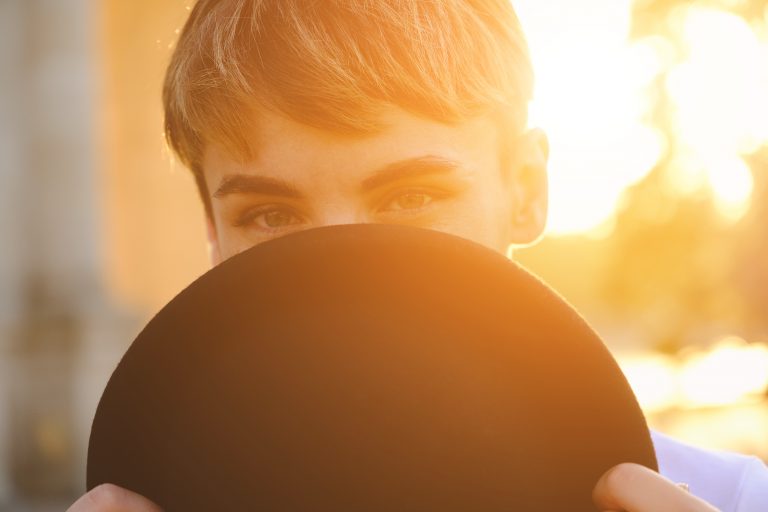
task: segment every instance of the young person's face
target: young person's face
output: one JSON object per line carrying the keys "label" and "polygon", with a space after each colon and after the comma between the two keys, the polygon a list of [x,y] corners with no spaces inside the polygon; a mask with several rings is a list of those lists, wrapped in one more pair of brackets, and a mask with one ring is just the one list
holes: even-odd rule
{"label": "young person's face", "polygon": [[[488,115],[459,125],[447,125],[416,117],[394,107],[383,116],[386,128],[373,136],[351,137],[315,129],[269,112],[260,117],[258,129],[250,134],[259,152],[252,162],[241,164],[217,146],[208,147],[204,155],[203,169],[212,204],[212,217],[208,223],[214,264],[259,243],[294,232],[315,227],[354,223],[376,223],[399,224],[437,230],[463,237],[503,252],[512,244],[528,244],[538,238],[544,228],[547,207],[546,174],[547,144],[544,135],[538,131],[510,135],[499,132],[498,125]],[[506,146],[509,157],[501,159],[501,148]]]}

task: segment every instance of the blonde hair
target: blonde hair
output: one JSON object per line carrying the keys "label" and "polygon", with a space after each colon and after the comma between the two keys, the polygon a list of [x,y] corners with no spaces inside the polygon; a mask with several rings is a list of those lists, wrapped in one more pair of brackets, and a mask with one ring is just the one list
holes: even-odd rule
{"label": "blonde hair", "polygon": [[507,128],[522,129],[527,121],[527,105],[532,96],[533,74],[524,36],[509,0],[199,0],[182,30],[166,74],[163,92],[166,140],[184,164],[193,171],[209,216],[210,202],[202,174],[201,161],[205,145],[214,142],[246,161],[256,150],[246,137],[260,109],[273,109],[307,125],[336,132],[362,135],[376,132],[381,108],[390,103],[414,114],[445,123],[460,122],[488,112],[501,113]]}

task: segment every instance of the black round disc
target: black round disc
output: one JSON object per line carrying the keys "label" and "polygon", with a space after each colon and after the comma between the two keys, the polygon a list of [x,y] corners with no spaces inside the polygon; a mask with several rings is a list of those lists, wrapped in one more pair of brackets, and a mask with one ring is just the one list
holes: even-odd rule
{"label": "black round disc", "polygon": [[499,254],[468,241],[442,233],[403,227],[366,225],[318,228],[264,243],[224,262],[187,287],[148,324],[122,359],[107,386],[94,419],[88,455],[87,488],[108,482],[139,492],[169,511],[252,510],[271,512],[427,512],[592,511],[590,491],[602,473],[619,462],[634,462],[657,468],[646,422],[624,377],[598,336],[569,305],[539,280]]}

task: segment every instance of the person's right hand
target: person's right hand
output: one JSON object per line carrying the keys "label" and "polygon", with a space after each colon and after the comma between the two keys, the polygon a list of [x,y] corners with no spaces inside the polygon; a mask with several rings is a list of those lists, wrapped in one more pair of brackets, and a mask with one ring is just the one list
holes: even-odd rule
{"label": "person's right hand", "polygon": [[73,504],[66,512],[162,512],[161,508],[149,500],[135,493],[111,484],[103,484],[96,487],[84,495]]}
{"label": "person's right hand", "polygon": [[606,472],[600,479],[593,490],[593,500],[598,509],[604,512],[614,511],[633,512],[718,512],[716,508],[684,490],[679,486],[654,471],[636,464],[624,463],[616,466]]}

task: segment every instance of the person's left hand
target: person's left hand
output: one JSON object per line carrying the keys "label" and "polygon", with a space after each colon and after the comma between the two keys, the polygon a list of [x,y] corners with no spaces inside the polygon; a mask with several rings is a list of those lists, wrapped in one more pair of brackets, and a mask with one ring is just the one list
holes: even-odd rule
{"label": "person's left hand", "polygon": [[624,463],[616,466],[607,471],[599,480],[593,490],[593,501],[601,512],[717,512],[716,508],[686,491],[679,486],[651,470],[640,465],[628,463]]}

